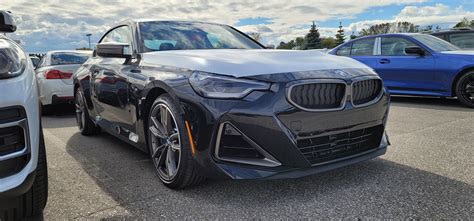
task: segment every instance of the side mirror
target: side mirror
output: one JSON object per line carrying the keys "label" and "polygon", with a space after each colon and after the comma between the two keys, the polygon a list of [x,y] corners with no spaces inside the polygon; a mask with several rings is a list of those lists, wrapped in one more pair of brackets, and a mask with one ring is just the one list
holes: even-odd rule
{"label": "side mirror", "polygon": [[128,59],[132,58],[132,54],[131,52],[130,45],[129,44],[121,43],[101,43],[97,45],[96,50],[96,54],[101,57],[118,58],[124,58]]}
{"label": "side mirror", "polygon": [[405,52],[406,54],[415,55],[423,56],[425,55],[425,51],[421,48],[417,46],[411,46],[413,47],[409,47],[405,48]]}
{"label": "side mirror", "polygon": [[0,32],[8,32],[8,33],[16,31],[17,27],[13,18],[10,11],[0,11]]}

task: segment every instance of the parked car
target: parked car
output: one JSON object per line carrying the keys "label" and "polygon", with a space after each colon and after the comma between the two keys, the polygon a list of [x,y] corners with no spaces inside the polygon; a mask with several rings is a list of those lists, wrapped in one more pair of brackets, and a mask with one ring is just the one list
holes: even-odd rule
{"label": "parked car", "polygon": [[238,179],[262,179],[295,178],[333,169],[376,157],[385,153],[388,144],[385,128],[389,106],[389,98],[383,86],[382,81],[372,69],[354,60],[311,51],[269,50],[239,31],[229,26],[209,23],[142,20],[130,20],[113,27],[102,37],[97,46],[96,55],[87,61],[74,75],[77,120],[80,132],[84,135],[97,134],[101,129],[149,153],[158,176],[165,185],[171,188],[181,188],[199,183],[206,177]]}
{"label": "parked car", "polygon": [[470,29],[455,29],[453,30],[445,31],[441,31],[430,34],[434,36],[435,36],[451,43],[457,46],[462,49],[467,50],[474,50],[474,30]]}
{"label": "parked car", "polygon": [[351,57],[373,68],[380,75],[391,94],[448,97],[457,97],[461,103],[470,107],[474,107],[474,51],[463,51],[458,47],[436,37],[424,34],[385,34],[360,38],[346,43],[337,47],[330,52],[332,54]]}
{"label": "parked car", "polygon": [[39,63],[36,69],[36,74],[38,82],[40,94],[40,99],[44,113],[46,114],[51,112],[54,105],[68,103],[73,103],[74,99],[73,81],[72,76],[73,74],[85,61],[91,57],[92,53],[91,51],[79,50],[65,50],[61,51],[50,51],[45,54]]}
{"label": "parked car", "polygon": [[[45,149],[41,125],[37,86],[34,74],[33,66],[27,54],[12,40],[1,34],[0,39],[0,86],[1,90],[0,97],[0,220],[8,220],[23,219],[27,217],[40,214],[46,205],[48,193],[48,182]],[[16,27],[9,12],[0,11],[0,32],[14,32]]]}

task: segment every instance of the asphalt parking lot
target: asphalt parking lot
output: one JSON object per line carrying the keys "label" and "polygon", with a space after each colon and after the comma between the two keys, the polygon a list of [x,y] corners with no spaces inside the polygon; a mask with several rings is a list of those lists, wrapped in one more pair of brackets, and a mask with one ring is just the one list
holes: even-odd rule
{"label": "asphalt parking lot", "polygon": [[395,218],[474,219],[474,110],[463,107],[454,100],[443,99],[397,97],[393,99],[388,128],[392,144],[387,154],[380,158],[332,171],[300,179],[264,181],[207,181],[201,186],[180,191],[175,191],[165,188],[155,175],[152,164],[144,153],[106,134],[90,137],[83,137],[78,132],[72,109],[62,109],[55,115],[44,117],[43,122],[49,168],[49,200],[43,216],[46,220],[84,218],[126,218],[147,217],[175,219],[258,218],[270,219],[277,218]]}

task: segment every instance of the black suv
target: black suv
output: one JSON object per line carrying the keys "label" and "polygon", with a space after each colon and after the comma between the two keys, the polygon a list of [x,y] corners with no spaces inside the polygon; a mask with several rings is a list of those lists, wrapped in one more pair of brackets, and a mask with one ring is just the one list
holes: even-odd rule
{"label": "black suv", "polygon": [[432,35],[447,41],[463,49],[468,50],[474,50],[474,29],[451,29],[453,30],[446,31],[442,31],[434,33],[432,33]]}

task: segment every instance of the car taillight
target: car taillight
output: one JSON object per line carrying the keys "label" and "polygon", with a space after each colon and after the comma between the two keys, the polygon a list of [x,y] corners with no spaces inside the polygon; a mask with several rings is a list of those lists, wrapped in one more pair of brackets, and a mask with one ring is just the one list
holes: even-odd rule
{"label": "car taillight", "polygon": [[49,70],[44,73],[45,79],[69,79],[72,75],[72,73],[68,72],[64,72],[57,70]]}

